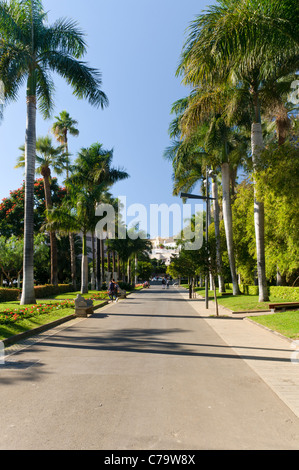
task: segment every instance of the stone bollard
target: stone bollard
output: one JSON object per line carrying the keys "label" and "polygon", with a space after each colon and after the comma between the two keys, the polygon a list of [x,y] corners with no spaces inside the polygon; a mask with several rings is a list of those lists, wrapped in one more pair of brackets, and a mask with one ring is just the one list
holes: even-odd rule
{"label": "stone bollard", "polygon": [[119,298],[124,299],[126,299],[126,290],[120,289],[119,290]]}
{"label": "stone bollard", "polygon": [[90,314],[93,314],[93,301],[90,299],[85,299],[79,294],[78,294],[76,299],[75,300],[75,315],[78,317],[87,317],[89,313]]}

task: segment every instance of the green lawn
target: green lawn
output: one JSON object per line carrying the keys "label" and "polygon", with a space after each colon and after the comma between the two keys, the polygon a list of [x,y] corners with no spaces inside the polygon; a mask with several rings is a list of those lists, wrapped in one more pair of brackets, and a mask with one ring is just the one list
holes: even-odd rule
{"label": "green lawn", "polygon": [[[293,299],[282,298],[275,296],[271,295],[269,302],[259,302],[258,295],[243,295],[233,296],[232,290],[226,288],[226,295],[220,295],[217,288],[216,290],[218,303],[223,306],[235,312],[239,311],[254,310],[269,310],[269,303],[272,302],[287,302]],[[196,292],[203,297],[205,297],[205,288],[195,288]],[[214,301],[214,295],[213,291],[209,291],[209,300]],[[182,285],[182,287],[189,287],[186,285]]]}
{"label": "green lawn", "polygon": [[[8,302],[4,302],[0,303],[0,314],[6,310],[14,311],[15,310],[21,310],[25,308],[29,308],[31,306],[21,306],[19,301],[10,301]],[[40,299],[42,300],[37,300],[37,305],[54,304],[59,304],[59,300],[51,299],[50,300],[44,299],[46,300]]]}
{"label": "green lawn", "polygon": [[284,312],[279,312],[272,314],[255,317],[249,317],[254,321],[272,330],[280,333],[285,336],[294,340],[299,339],[299,311],[288,311]]}
{"label": "green lawn", "polygon": [[[270,329],[294,340],[299,338],[299,311],[288,311],[284,312],[279,312],[271,314],[260,315],[256,317],[249,317],[254,321],[269,328]],[[272,295],[270,297],[270,301],[262,303],[258,301],[258,296],[254,295],[245,295],[233,296],[231,290],[227,290],[227,295],[220,295],[217,288],[217,298],[219,305],[227,308],[235,312],[240,311],[269,310],[269,302],[285,302],[292,301],[292,299],[282,298]],[[205,297],[205,288],[195,288],[196,292],[203,297]],[[212,291],[209,291],[209,300],[214,301],[214,295]],[[187,284],[182,286],[188,288]]]}
{"label": "green lawn", "polygon": [[[22,333],[57,320],[70,315],[74,313],[74,302],[80,291],[74,292],[66,293],[55,296],[50,299],[41,299],[36,301],[36,305],[21,306],[19,301],[4,302],[0,303],[0,341],[14,335]],[[107,291],[89,291],[87,294],[81,295],[85,298],[93,299],[95,306],[105,301],[108,297]]]}
{"label": "green lawn", "polygon": [[[79,292],[73,292],[59,295],[50,299],[41,299],[36,301],[36,305],[21,306],[19,301],[13,301],[0,303],[0,340],[8,338],[14,335],[19,334],[68,316],[74,314],[74,301]],[[108,297],[106,292],[91,291],[83,296],[86,298],[92,298],[94,301],[94,305],[103,302]]]}
{"label": "green lawn", "polygon": [[59,309],[51,313],[36,315],[32,317],[28,318],[24,318],[7,324],[0,324],[0,340],[3,340],[15,335],[26,332],[33,329],[44,325],[59,319],[65,317],[74,313],[74,308],[65,308],[63,309]]}

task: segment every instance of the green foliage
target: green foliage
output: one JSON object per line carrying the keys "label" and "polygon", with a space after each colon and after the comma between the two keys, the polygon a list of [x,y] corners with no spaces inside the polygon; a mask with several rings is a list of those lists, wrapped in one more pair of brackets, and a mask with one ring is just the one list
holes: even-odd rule
{"label": "green foliage", "polygon": [[256,268],[256,247],[255,242],[254,219],[253,210],[254,212],[254,189],[252,183],[248,180],[244,180],[237,188],[235,198],[232,206],[232,210],[234,225],[234,233],[233,231],[236,260],[237,271],[241,274],[242,281],[247,284],[254,283],[254,272]]}
{"label": "green foliage", "polygon": [[27,80],[27,96],[37,96],[40,111],[44,117],[48,118],[54,106],[52,95],[54,88],[51,72],[55,71],[72,87],[74,95],[79,99],[86,99],[91,105],[105,107],[108,103],[107,97],[101,90],[101,73],[97,70],[90,67],[82,60],[87,51],[84,35],[76,23],[67,19],[57,19],[54,24],[49,25],[46,13],[43,8],[42,2],[29,0],[21,1],[12,0],[7,2],[0,2],[0,27],[3,44],[0,53],[1,62],[0,73],[9,94],[15,97],[20,86]]}
{"label": "green foliage", "polygon": [[[10,191],[9,197],[3,199],[0,205],[0,234],[7,238],[13,235],[18,237],[22,237],[24,232],[24,208],[25,186],[24,181],[22,186],[16,190]],[[43,179],[41,178],[34,181],[34,200],[35,204],[34,211],[34,230],[36,234],[41,228],[45,219],[45,196]],[[51,178],[51,183],[50,187],[51,191],[52,201],[54,205],[59,205],[66,194],[65,188],[59,186],[56,178]]]}
{"label": "green foliage", "polygon": [[50,315],[56,312],[67,309],[74,309],[74,301],[68,300],[64,300],[64,301],[46,304],[47,303],[41,303],[22,308],[1,310],[0,315],[0,325],[7,325],[27,320],[33,317],[37,318],[43,315],[48,315],[50,318]]}
{"label": "green foliage", "polygon": [[[13,235],[6,239],[4,236],[0,236],[0,267],[3,273],[10,283],[13,278],[17,278],[19,274],[21,274],[23,267],[23,239]],[[46,242],[46,238],[44,234],[36,234],[34,238],[35,273],[38,273],[48,261],[49,253],[49,248]]]}
{"label": "green foliage", "polygon": [[298,275],[299,271],[299,243],[298,239],[299,227],[299,149],[296,141],[288,141],[284,144],[277,147],[275,144],[269,145],[261,156],[256,176],[258,195],[264,201],[266,217],[266,247],[267,269],[268,277],[274,276],[277,270],[289,280]]}
{"label": "green foliage", "polygon": [[293,302],[291,301],[299,302],[299,287],[281,286],[270,286],[269,288],[271,299],[272,301],[276,296],[276,298],[283,299],[288,302]]}
{"label": "green foliage", "polygon": [[6,240],[4,236],[0,236],[0,265],[2,272],[6,277],[10,282],[13,275],[17,277],[22,270],[23,256],[23,240],[18,238],[14,235],[7,239]]}
{"label": "green foliage", "polygon": [[43,299],[53,297],[53,296],[73,291],[73,286],[70,284],[60,284],[57,286],[52,285],[36,286],[35,285],[34,290],[36,298],[37,299]]}
{"label": "green foliage", "polygon": [[[269,286],[268,289],[271,301],[275,301],[276,298],[280,301],[293,302],[291,301],[299,302],[299,287],[283,286]],[[258,295],[258,286],[242,284],[241,283],[240,288],[241,292],[246,295],[250,295],[254,296]]]}
{"label": "green foliage", "polygon": [[153,272],[153,268],[154,270],[152,263],[144,261],[139,261],[137,267],[137,273],[140,278],[145,281],[145,280],[149,280]]}
{"label": "green foliage", "polygon": [[119,288],[127,291],[132,291],[133,289],[132,285],[128,283],[123,281],[119,281],[118,284]]}
{"label": "green foliage", "polygon": [[299,330],[299,311],[287,311],[285,312],[278,312],[272,315],[268,315],[255,317],[251,317],[251,321],[252,320],[263,325],[268,328],[294,340],[298,340],[299,336],[298,332]]}
{"label": "green foliage", "polygon": [[[299,203],[298,199],[299,187],[299,160],[298,149],[293,145],[287,143],[279,148],[271,146],[264,152],[259,163],[259,170],[256,174],[258,196],[263,200],[265,209],[265,241],[266,273],[269,281],[274,280],[278,270],[288,283],[294,281],[299,274],[299,244],[298,240],[299,226]],[[237,268],[245,284],[253,284],[256,256],[253,205],[254,194],[253,185],[249,180],[245,180],[238,186],[236,195],[233,205],[234,229],[234,238],[236,253]]]}
{"label": "green foliage", "polygon": [[0,288],[0,302],[17,301],[19,297],[20,294],[20,290],[18,289],[6,288]]}

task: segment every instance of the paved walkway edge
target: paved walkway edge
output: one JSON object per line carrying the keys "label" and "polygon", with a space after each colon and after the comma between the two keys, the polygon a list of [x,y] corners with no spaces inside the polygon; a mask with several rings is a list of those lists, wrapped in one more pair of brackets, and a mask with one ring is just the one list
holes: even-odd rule
{"label": "paved walkway edge", "polygon": [[238,316],[228,313],[227,309],[222,309],[219,304],[219,318],[215,313],[215,306],[214,302],[209,301],[210,308],[207,311],[203,299],[189,299],[189,294],[183,291],[179,291],[184,298],[191,303],[195,310],[216,332],[258,375],[272,390],[291,410],[298,419],[299,417],[299,342],[293,341],[277,332],[255,322],[246,316]]}

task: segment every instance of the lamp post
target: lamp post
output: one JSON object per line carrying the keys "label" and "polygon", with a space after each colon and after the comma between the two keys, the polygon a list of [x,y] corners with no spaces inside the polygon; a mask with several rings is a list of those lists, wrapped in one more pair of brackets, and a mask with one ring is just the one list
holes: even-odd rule
{"label": "lamp post", "polygon": [[[181,198],[198,199],[206,200],[206,238],[207,248],[208,246],[208,242],[209,238],[208,238],[209,216],[209,201],[211,200],[215,200],[215,198],[210,198],[209,195],[209,178],[210,172],[211,170],[207,166],[206,173],[206,196],[195,195],[186,193],[181,193],[180,196]],[[206,274],[205,281],[205,299],[206,309],[210,308],[209,307],[208,294],[208,280],[209,276],[207,275]]]}

